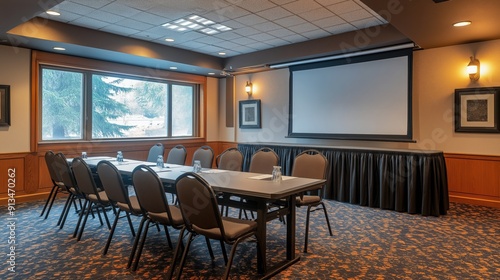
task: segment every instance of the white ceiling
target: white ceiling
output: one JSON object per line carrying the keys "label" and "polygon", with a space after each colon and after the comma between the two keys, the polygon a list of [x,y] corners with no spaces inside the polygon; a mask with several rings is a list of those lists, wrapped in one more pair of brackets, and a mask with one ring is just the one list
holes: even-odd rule
{"label": "white ceiling", "polygon": [[[69,24],[147,41],[216,56],[222,51],[229,57],[329,36],[388,23],[359,0],[196,0],[66,0],[50,9],[59,12],[61,16],[52,16],[43,12],[38,16]],[[232,30],[208,36],[198,31],[173,31],[161,25],[192,15],[197,15],[232,28]],[[175,42],[166,42],[165,38],[173,38]]]}

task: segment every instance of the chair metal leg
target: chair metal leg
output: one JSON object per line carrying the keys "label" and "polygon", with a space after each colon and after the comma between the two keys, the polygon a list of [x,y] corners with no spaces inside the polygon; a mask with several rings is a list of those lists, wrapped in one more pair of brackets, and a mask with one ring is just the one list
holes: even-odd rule
{"label": "chair metal leg", "polygon": [[182,250],[186,250],[186,249],[183,245],[183,238],[185,230],[185,226],[184,228],[183,226],[179,234],[178,241],[172,260],[172,262],[167,272],[166,278],[164,279],[171,279],[175,270],[175,268],[179,254],[181,251]]}
{"label": "chair metal leg", "polygon": [[107,226],[110,231],[111,227],[111,226],[107,215],[105,206],[101,205],[102,211],[103,209],[103,214],[105,218]]}
{"label": "chair metal leg", "polygon": [[84,216],[87,208],[88,201],[86,200],[83,205],[83,207],[79,214],[79,217],[73,234],[73,238],[75,238],[76,237],[80,227],[81,222],[83,218],[83,214]]}
{"label": "chair metal leg", "polygon": [[130,216],[130,213],[128,212],[126,212],[126,217],[128,221],[128,223],[133,237],[134,236],[135,238],[135,230],[132,223]]}
{"label": "chair metal leg", "polygon": [[[53,194],[55,198],[54,192],[57,192],[58,188],[58,186],[56,185],[54,185],[51,190],[48,197],[47,198],[46,202],[40,215],[40,217],[44,215],[46,209],[49,204],[51,205],[53,204],[49,203],[53,201]],[[44,219],[46,219],[48,215],[48,212],[47,214]],[[48,211],[49,212],[50,210],[50,206]]]}
{"label": "chair metal leg", "polygon": [[88,207],[87,211],[83,211],[85,212],[85,217],[82,223],[80,230],[78,234],[77,241],[80,241],[83,234],[84,229],[88,218],[88,216],[91,211],[92,207],[95,204],[91,201],[88,202]]}
{"label": "chair metal leg", "polygon": [[211,245],[209,238],[205,237],[206,242],[208,250],[212,260],[215,259],[213,251]]}
{"label": "chair metal leg", "polygon": [[106,255],[110,245],[115,229],[116,228],[119,217],[119,215],[121,211],[121,209],[118,209],[118,211],[116,215],[115,216],[115,221],[114,219],[113,225],[110,232],[105,246],[102,254],[105,255]]}
{"label": "chair metal leg", "polygon": [[308,237],[309,227],[310,213],[311,205],[309,205],[307,209],[306,219],[306,223],[305,236],[304,247],[303,252],[306,253],[307,253]]}
{"label": "chair metal leg", "polygon": [[236,250],[237,247],[240,242],[246,238],[247,237],[240,237],[232,246],[228,262],[227,261],[226,266],[223,278],[221,279],[227,279],[229,278],[229,274],[234,257]]}
{"label": "chair metal leg", "polygon": [[225,244],[223,240],[220,240],[221,248],[223,255],[224,260],[226,265],[227,265],[228,261],[227,253],[226,251]]}
{"label": "chair metal leg", "polygon": [[130,268],[134,259],[136,250],[139,242],[140,236],[141,236],[145,221],[146,221],[147,217],[146,216],[142,216],[144,217],[142,218],[139,226],[138,231],[135,237],[133,246],[131,252],[127,266],[127,269]]}
{"label": "chair metal leg", "polygon": [[149,225],[151,221],[148,219],[145,226],[143,235],[137,251],[134,263],[132,269],[134,271],[136,271],[142,252],[147,235],[148,231]]}
{"label": "chair metal leg", "polygon": [[59,191],[59,187],[57,187],[48,207],[47,212],[44,218],[44,219],[48,219],[47,218],[50,212],[54,202],[56,198]]}
{"label": "chair metal leg", "polygon": [[62,224],[65,215],[67,211],[69,211],[70,210],[66,208],[72,207],[71,206],[71,204],[73,200],[73,195],[71,194],[70,193],[66,201],[64,206],[57,224],[57,226],[61,226],[60,229],[62,229],[61,222]]}
{"label": "chair metal leg", "polygon": [[330,236],[333,236],[333,233],[332,232],[330,223],[329,218],[327,213],[325,204],[322,201],[321,203],[324,213],[325,217],[329,231]]}
{"label": "chair metal leg", "polygon": [[171,240],[171,239],[168,228],[165,224],[164,227],[164,228],[167,239],[169,246],[170,249],[174,248],[173,247]]}
{"label": "chair metal leg", "polygon": [[191,243],[194,238],[194,234],[190,232],[187,243],[180,262],[180,265],[178,273],[176,279],[179,280],[182,274],[182,271],[185,264],[187,254]]}

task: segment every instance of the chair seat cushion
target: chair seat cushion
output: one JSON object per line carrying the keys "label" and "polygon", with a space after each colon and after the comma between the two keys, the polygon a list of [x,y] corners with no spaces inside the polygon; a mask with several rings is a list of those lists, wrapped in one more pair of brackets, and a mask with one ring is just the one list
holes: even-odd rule
{"label": "chair seat cushion", "polygon": [[[98,193],[99,197],[102,202],[109,202],[109,199],[105,191],[101,191],[99,192]],[[88,199],[92,201],[97,202],[99,201],[96,194],[89,194],[88,197]]]}
{"label": "chair seat cushion", "polygon": [[134,214],[138,215],[142,213],[142,209],[141,209],[140,205],[136,196],[130,196],[129,198],[132,208],[131,210],[129,206],[127,203],[119,202],[116,203],[117,207],[118,207],[123,210],[131,213]]}
{"label": "chair seat cushion", "polygon": [[167,225],[178,226],[183,225],[184,223],[181,212],[177,206],[169,205],[169,209],[172,217],[172,221],[170,221],[166,212],[158,213],[148,212],[148,215],[152,221],[157,222],[161,224]]}
{"label": "chair seat cushion", "polygon": [[[256,230],[257,226],[257,222],[250,220],[243,220],[235,218],[229,217],[222,217],[222,221],[224,228],[227,241],[233,241],[237,239],[243,235]],[[219,228],[202,229],[193,225],[193,229],[198,233],[206,236],[212,239],[216,239],[223,240]]]}
{"label": "chair seat cushion", "polygon": [[296,197],[296,205],[298,206],[309,205],[313,204],[313,205],[318,203],[321,202],[321,198],[319,196],[315,196],[305,195],[301,197],[300,196]]}

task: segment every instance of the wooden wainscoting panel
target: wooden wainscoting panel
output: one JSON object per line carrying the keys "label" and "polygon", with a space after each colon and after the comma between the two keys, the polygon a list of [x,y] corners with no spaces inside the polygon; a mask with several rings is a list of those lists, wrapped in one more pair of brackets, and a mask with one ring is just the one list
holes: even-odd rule
{"label": "wooden wainscoting panel", "polygon": [[500,157],[496,156],[472,155],[450,154],[445,154],[448,179],[448,186],[450,201],[480,205],[492,207],[500,207]]}
{"label": "wooden wainscoting panel", "polygon": [[6,198],[8,193],[9,185],[15,192],[15,196],[17,196],[25,193],[25,160],[24,156],[17,156],[19,157],[4,158],[0,159],[0,194],[1,198]]}

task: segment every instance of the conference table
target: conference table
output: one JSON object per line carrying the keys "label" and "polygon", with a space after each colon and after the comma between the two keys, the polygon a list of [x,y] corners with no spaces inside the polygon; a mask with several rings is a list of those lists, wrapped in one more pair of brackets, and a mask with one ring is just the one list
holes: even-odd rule
{"label": "conference table", "polygon": [[[282,182],[273,182],[270,174],[263,174],[203,168],[199,174],[211,185],[214,191],[226,194],[219,202],[221,205],[254,211],[256,212],[258,247],[257,260],[258,272],[263,279],[267,279],[300,260],[300,255],[296,254],[295,240],[296,222],[296,197],[304,192],[316,189],[324,184],[326,180],[283,176]],[[118,162],[112,157],[100,157],[88,157],[85,161],[91,168],[96,166],[100,160],[107,160],[114,164],[123,175],[130,176],[135,168],[140,165],[146,165],[152,168],[163,182],[172,186],[180,175],[193,170],[192,166],[168,164],[163,168],[157,167],[155,163],[127,159],[123,162]],[[267,266],[266,244],[267,234],[266,227],[268,221],[284,216],[286,217],[286,255],[284,259],[271,267]],[[269,210],[268,204],[279,201],[283,205],[274,211]],[[176,193],[174,187],[166,187],[166,192]],[[244,199],[227,199],[232,196],[236,196]]]}

